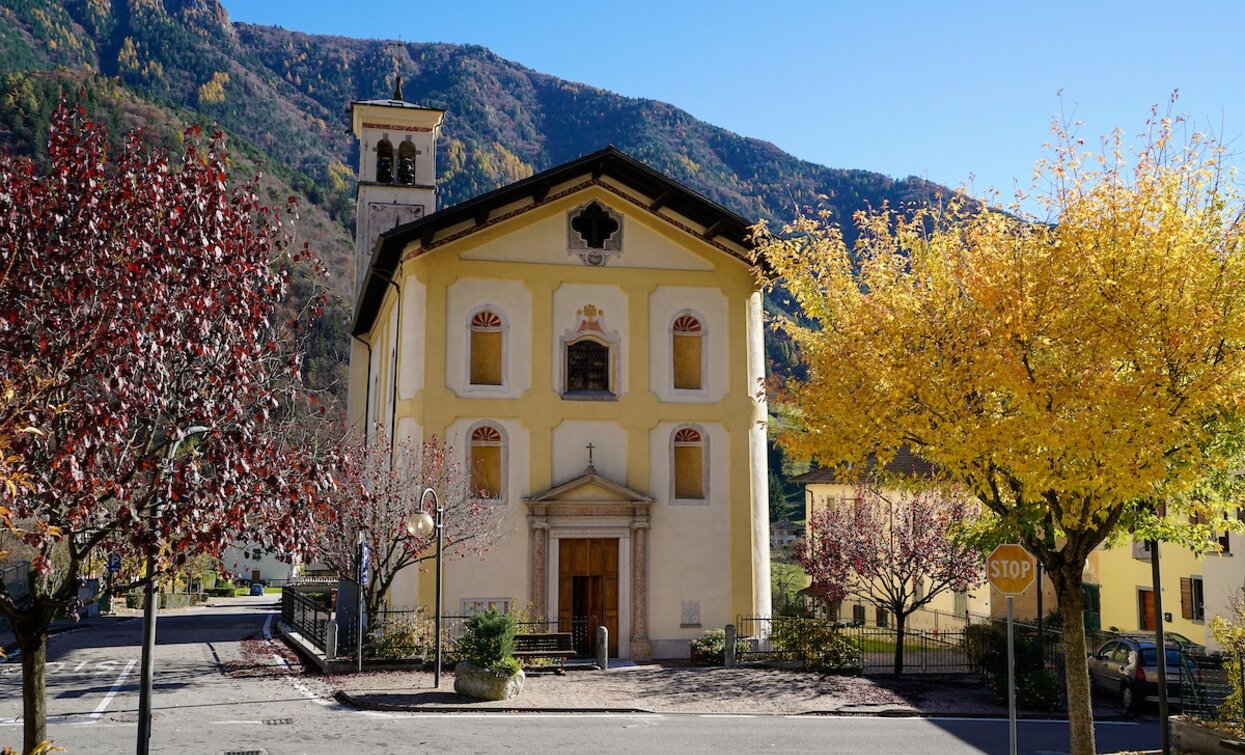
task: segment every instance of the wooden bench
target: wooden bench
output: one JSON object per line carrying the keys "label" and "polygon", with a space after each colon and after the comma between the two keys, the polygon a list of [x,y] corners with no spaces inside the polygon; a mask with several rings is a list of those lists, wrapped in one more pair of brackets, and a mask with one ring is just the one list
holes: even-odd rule
{"label": "wooden bench", "polygon": [[575,658],[578,654],[574,647],[571,632],[554,632],[541,634],[515,634],[515,643],[514,658],[557,658],[559,662],[558,674],[564,674],[564,668],[565,658]]}

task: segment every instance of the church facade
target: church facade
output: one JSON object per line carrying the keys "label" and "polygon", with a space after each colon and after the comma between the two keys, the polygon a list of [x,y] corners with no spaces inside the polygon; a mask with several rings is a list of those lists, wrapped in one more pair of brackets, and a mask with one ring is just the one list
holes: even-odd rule
{"label": "church facade", "polygon": [[[352,103],[352,122],[360,144],[357,239],[360,275],[353,327],[349,409],[354,426],[405,440],[443,439],[472,467],[479,497],[504,510],[503,537],[483,558],[445,561],[443,611],[466,614],[488,604],[562,622],[585,620],[609,627],[611,656],[637,659],[687,657],[689,640],[744,615],[770,614],[768,507],[761,298],[749,264],[748,221],[610,147],[452,207],[435,208],[435,149],[443,112],[403,102],[398,91],[393,99]],[[431,606],[435,587],[429,570],[407,569],[391,596],[394,607]]]}

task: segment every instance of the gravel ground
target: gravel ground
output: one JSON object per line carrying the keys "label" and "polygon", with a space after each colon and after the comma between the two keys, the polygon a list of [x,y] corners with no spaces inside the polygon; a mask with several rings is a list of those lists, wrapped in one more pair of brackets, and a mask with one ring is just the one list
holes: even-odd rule
{"label": "gravel ground", "polygon": [[[649,664],[615,669],[606,672],[570,670],[562,677],[546,672],[529,673],[519,698],[502,702],[480,701],[454,694],[452,673],[444,674],[440,691],[432,688],[432,674],[420,671],[366,672],[362,674],[303,678],[326,697],[344,691],[357,704],[433,709],[632,709],[668,713],[757,713],[761,714],[862,713],[1006,715],[1006,710],[980,680],[963,681],[845,677],[802,671],[753,668],[690,667],[686,665]],[[1116,713],[1103,705],[1098,714]]]}

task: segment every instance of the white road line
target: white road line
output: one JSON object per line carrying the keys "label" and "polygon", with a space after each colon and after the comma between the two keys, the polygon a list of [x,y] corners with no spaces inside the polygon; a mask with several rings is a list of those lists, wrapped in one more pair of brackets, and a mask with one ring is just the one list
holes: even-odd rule
{"label": "white road line", "polygon": [[[337,705],[335,702],[325,699],[316,694],[305,685],[296,679],[290,679],[291,684],[301,693],[311,701],[326,707],[331,707]],[[293,673],[287,662],[279,655],[274,653],[273,657],[279,666],[288,673]]]}
{"label": "white road line", "polygon": [[92,722],[99,719],[112,701],[137,662],[136,658],[129,661],[129,662],[116,680],[102,701],[89,716]]}
{"label": "white road line", "polygon": [[401,716],[402,719],[414,721],[426,719],[507,719],[537,721],[552,719],[662,719],[667,717],[659,713],[542,713],[536,710],[526,713],[424,713],[417,711]]}
{"label": "white road line", "polygon": [[755,718],[756,716],[752,714],[698,714],[698,717],[703,718]]}
{"label": "white road line", "polygon": [[[295,678],[289,678],[290,684],[310,701],[322,706],[346,713],[377,718],[390,719],[395,718],[393,714],[367,710],[358,710],[344,706],[335,701],[323,698]],[[271,632],[271,625],[276,613],[268,613],[263,629],[263,636],[268,643],[275,648],[275,644]],[[274,653],[273,657],[277,664],[288,674],[293,674],[293,670],[281,655]]]}
{"label": "white road line", "polygon": [[258,720],[223,720],[208,722],[213,725],[239,725],[243,724],[262,725],[264,721]]}
{"label": "white road line", "polygon": [[[1006,717],[980,717],[925,715],[887,715],[841,714],[833,712],[823,712],[825,713],[793,714],[783,715],[784,719],[810,721],[851,719],[872,720],[884,720],[897,722],[912,721],[959,722],[974,723],[1007,723]],[[1060,719],[1026,719],[1022,718],[1018,720],[1019,725],[1030,724],[1050,724],[1067,725],[1069,721]],[[1128,721],[1095,721],[1094,726],[1139,726],[1144,722]]]}

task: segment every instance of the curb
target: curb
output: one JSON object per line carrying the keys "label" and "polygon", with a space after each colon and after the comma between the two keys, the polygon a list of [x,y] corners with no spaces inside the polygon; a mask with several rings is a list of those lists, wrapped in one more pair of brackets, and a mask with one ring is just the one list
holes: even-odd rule
{"label": "curb", "polygon": [[370,710],[390,712],[433,713],[467,713],[508,714],[521,713],[544,714],[554,713],[561,714],[573,713],[594,714],[654,714],[653,711],[636,708],[596,707],[498,708],[481,708],[469,706],[451,706],[447,705],[427,706],[360,700],[354,695],[343,690],[337,690],[333,696],[340,703],[363,710]]}
{"label": "curb", "polygon": [[[689,712],[667,711],[663,713],[646,709],[627,707],[553,707],[531,708],[523,707],[501,708],[481,708],[469,706],[438,705],[434,706],[394,703],[361,699],[358,695],[341,689],[332,694],[338,702],[358,709],[388,712],[432,713],[515,714],[601,714],[700,715],[704,712]],[[824,711],[804,711],[796,713],[744,712],[733,715],[823,717],[880,717],[937,719],[964,718],[1004,721],[1008,720],[1006,716],[977,712],[951,712],[927,713],[916,710],[891,709],[875,711],[828,710]],[[1018,720],[1067,721],[1066,716],[1034,714],[1018,715]],[[1114,715],[1095,716],[1095,721],[1106,721],[1117,722],[1134,720],[1126,716]]]}

